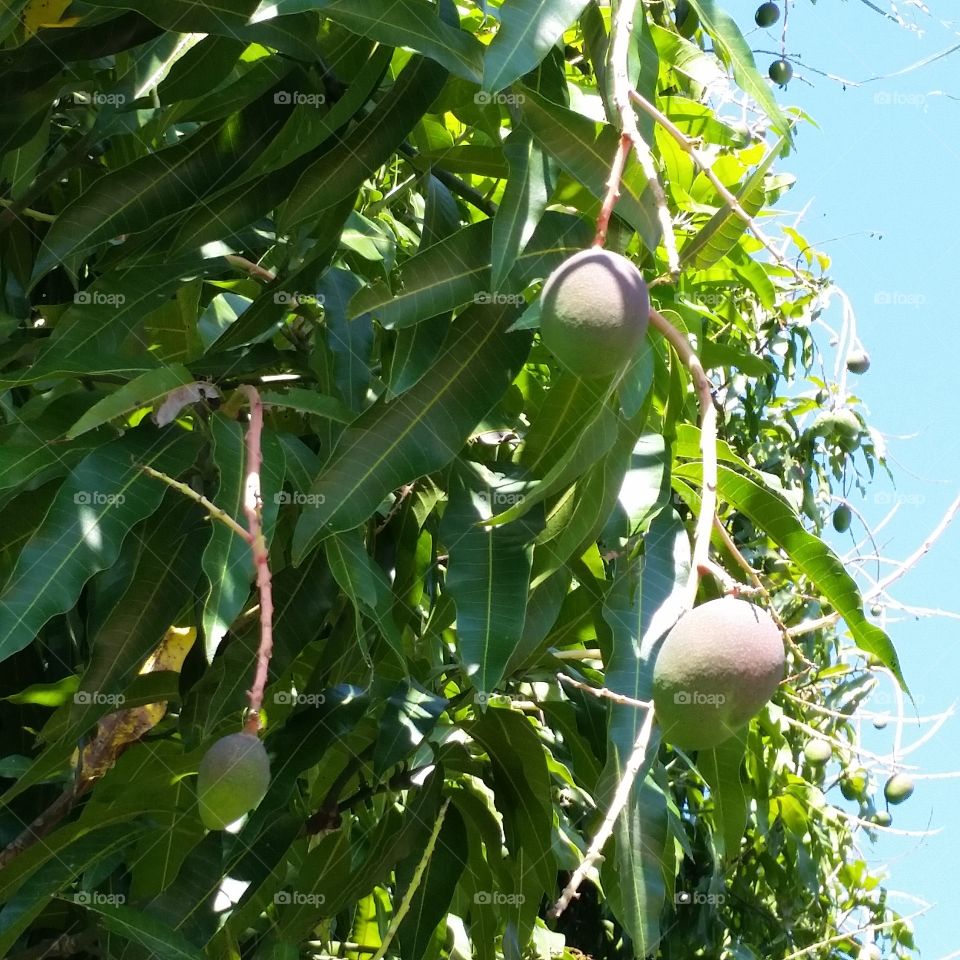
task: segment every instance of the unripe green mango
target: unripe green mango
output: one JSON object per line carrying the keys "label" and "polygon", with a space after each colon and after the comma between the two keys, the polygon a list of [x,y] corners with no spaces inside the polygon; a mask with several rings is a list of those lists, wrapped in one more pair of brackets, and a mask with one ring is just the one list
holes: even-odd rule
{"label": "unripe green mango", "polygon": [[223,737],[212,745],[201,760],[198,773],[197,789],[201,822],[210,830],[221,830],[255,808],[266,794],[270,781],[270,768],[268,755],[261,741],[253,734],[239,732]]}
{"label": "unripe green mango", "polygon": [[593,247],[574,254],[556,268],[545,281],[541,295],[541,335],[544,345],[572,373],[587,379],[613,375],[627,366],[638,354],[648,326],[650,305],[647,286],[637,267],[627,258],[602,248]]}
{"label": "unripe green mango", "polygon": [[653,672],[653,696],[657,718],[666,741],[686,749],[705,749],[716,746],[745,725],[773,695],[784,675],[785,660],[782,636],[771,615],[761,608],[738,598],[724,597],[700,605],[682,616],[666,637],[655,656]]}

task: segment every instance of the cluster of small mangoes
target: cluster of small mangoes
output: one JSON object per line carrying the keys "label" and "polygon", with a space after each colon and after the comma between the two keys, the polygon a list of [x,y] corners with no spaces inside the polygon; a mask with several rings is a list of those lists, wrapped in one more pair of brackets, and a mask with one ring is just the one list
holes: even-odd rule
{"label": "cluster of small mangoes", "polygon": [[[840,791],[846,800],[860,803],[862,815],[878,826],[887,827],[892,824],[892,815],[889,810],[889,806],[902,804],[913,794],[915,787],[914,781],[908,774],[901,772],[894,773],[885,781],[883,793],[887,806],[887,810],[875,810],[870,795],[870,780],[868,771],[864,768],[851,766],[844,770],[839,779]],[[805,744],[803,752],[804,760],[814,777],[818,777],[833,755],[833,750],[829,742],[822,738],[813,738]]]}

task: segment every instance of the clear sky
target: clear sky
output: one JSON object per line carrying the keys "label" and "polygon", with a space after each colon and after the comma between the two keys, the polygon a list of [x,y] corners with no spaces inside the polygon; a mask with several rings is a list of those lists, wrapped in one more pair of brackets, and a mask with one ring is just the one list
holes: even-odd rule
{"label": "clear sky", "polygon": [[[960,43],[960,9],[955,0],[928,0],[929,15],[905,0],[897,5],[921,33],[902,28],[872,11],[864,0],[799,0],[789,11],[786,53],[799,59],[793,82],[777,95],[783,104],[801,106],[820,127],[802,126],[797,151],[780,165],[798,176],[798,184],[780,205],[795,213],[812,201],[799,230],[833,258],[832,277],[852,299],[860,335],[873,361],[868,374],[849,379],[868,410],[868,421],[886,437],[895,487],[882,474],[864,499],[852,501],[873,526],[880,522],[899,498],[900,508],[878,536],[882,555],[903,560],[919,547],[960,492],[960,442],[956,393],[957,312],[960,196],[955,185],[960,162],[960,50],[908,72],[892,75]],[[940,828],[935,838],[884,836],[875,847],[863,846],[868,861],[890,865],[891,904],[906,915],[918,908],[908,896],[922,897],[936,906],[915,922],[917,941],[925,959],[960,958],[960,778],[919,780],[913,799],[893,810],[894,827],[917,831]],[[957,701],[960,672],[960,619],[915,617],[889,609],[887,625],[922,716],[941,713]],[[960,612],[960,517],[923,560],[892,589],[903,604]],[[950,719],[930,741],[903,759],[924,774],[960,771],[960,716]],[[775,35],[755,29],[747,37],[763,72],[780,44],[779,28]],[[896,723],[879,732],[866,723],[864,746],[882,754],[893,750]],[[740,23],[752,26],[753,2],[727,5]],[[856,522],[850,534],[833,538],[839,551],[850,551],[860,527]],[[870,709],[892,709],[891,688],[885,684]],[[904,748],[929,728],[912,726],[903,730]],[[860,83],[845,88],[810,68]],[[839,327],[839,303],[824,318]]]}

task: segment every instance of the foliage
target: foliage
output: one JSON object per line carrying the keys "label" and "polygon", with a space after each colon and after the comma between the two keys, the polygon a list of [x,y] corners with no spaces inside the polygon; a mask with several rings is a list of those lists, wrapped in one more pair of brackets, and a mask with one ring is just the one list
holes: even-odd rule
{"label": "foliage", "polygon": [[[611,10],[583,0],[505,0],[501,5],[429,0],[253,0],[28,1],[0,16],[3,153],[0,479],[3,796],[0,951],[34,956],[37,945],[69,934],[69,953],[129,958],[367,956],[388,939],[391,957],[789,957],[850,957],[875,936],[890,956],[910,954],[912,937],[854,843],[875,807],[841,800],[838,774],[858,766],[850,718],[876,682],[866,658],[900,676],[891,641],[865,614],[853,581],[820,536],[834,485],[865,481],[878,452],[845,382],[830,382],[810,329],[828,289],[828,262],[791,226],[776,264],[678,143],[641,115],[665,188],[683,271],[670,278],[651,192],[636,160],[628,160],[607,243],[643,270],[654,307],[693,342],[716,387],[720,518],[788,627],[836,611],[846,628],[810,631],[791,648],[788,680],[743,737],[690,757],[656,739],[594,881],[559,919],[546,914],[598,828],[638,732],[641,712],[557,682],[558,672],[636,698],[649,694],[651,651],[678,614],[703,479],[696,401],[688,371],[654,330],[621,379],[580,381],[559,367],[537,338],[539,285],[555,266],[590,243],[618,139],[607,58]],[[735,22],[710,0],[689,0],[701,25],[681,36],[670,3],[649,2],[635,20],[629,78],[708,157],[717,176],[760,221],[793,183],[777,166],[803,116],[778,106]],[[245,477],[243,384],[259,384],[267,408],[261,481],[275,605],[274,648],[264,713],[272,784],[238,832],[205,832],[199,821],[194,774],[207,747],[240,728],[259,638],[253,565],[244,539],[141,467],[177,479],[241,522]],[[815,769],[802,758],[811,729],[833,738],[835,763]],[[747,579],[719,538],[713,556],[732,578]],[[705,577],[701,601],[722,589]]]}

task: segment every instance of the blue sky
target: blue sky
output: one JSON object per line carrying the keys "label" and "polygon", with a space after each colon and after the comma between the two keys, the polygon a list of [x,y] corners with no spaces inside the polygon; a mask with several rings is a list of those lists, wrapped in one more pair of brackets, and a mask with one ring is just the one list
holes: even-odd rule
{"label": "blue sky", "polygon": [[[960,22],[939,22],[960,14],[953,0],[929,0],[929,16],[903,2],[904,13],[924,34],[902,29],[856,0],[802,0],[790,9],[786,50],[804,65],[857,82],[880,76],[859,86],[843,86],[797,64],[793,82],[777,95],[783,104],[801,106],[820,126],[801,128],[797,151],[780,165],[798,176],[797,186],[780,202],[783,209],[797,213],[812,200],[800,231],[833,258],[832,277],[851,297],[861,337],[873,360],[869,373],[849,381],[866,407],[868,422],[885,436],[896,487],[882,474],[856,506],[873,526],[884,518],[897,498],[901,506],[879,535],[882,555],[903,560],[921,545],[960,491],[960,433],[957,429],[956,381],[958,244],[956,172],[960,165],[960,98],[960,51],[907,73],[889,75],[960,43]],[[894,827],[910,830],[941,829],[933,838],[884,836],[872,850],[865,842],[863,850],[870,862],[890,865],[889,888],[936,904],[914,926],[924,958],[960,957],[960,812],[957,800],[960,779],[918,780],[914,798],[894,810]],[[890,610],[887,625],[922,716],[943,712],[956,700],[960,670],[960,619],[916,618]],[[960,518],[891,592],[904,604],[960,612]],[[932,740],[905,759],[927,774],[960,770],[960,717],[949,720]],[[864,746],[880,754],[893,749],[895,723],[880,731],[866,723]],[[779,50],[780,36],[754,29],[747,37],[754,50]],[[752,24],[753,4],[741,2],[730,8],[740,23]],[[918,907],[899,893],[890,902],[905,915]],[[856,524],[851,534],[833,539],[840,552],[851,550]],[[891,688],[886,684],[870,708],[882,710]],[[916,726],[903,729],[904,747],[919,736]],[[756,51],[757,64],[764,72],[772,56]],[[839,327],[839,303],[824,318]]]}

